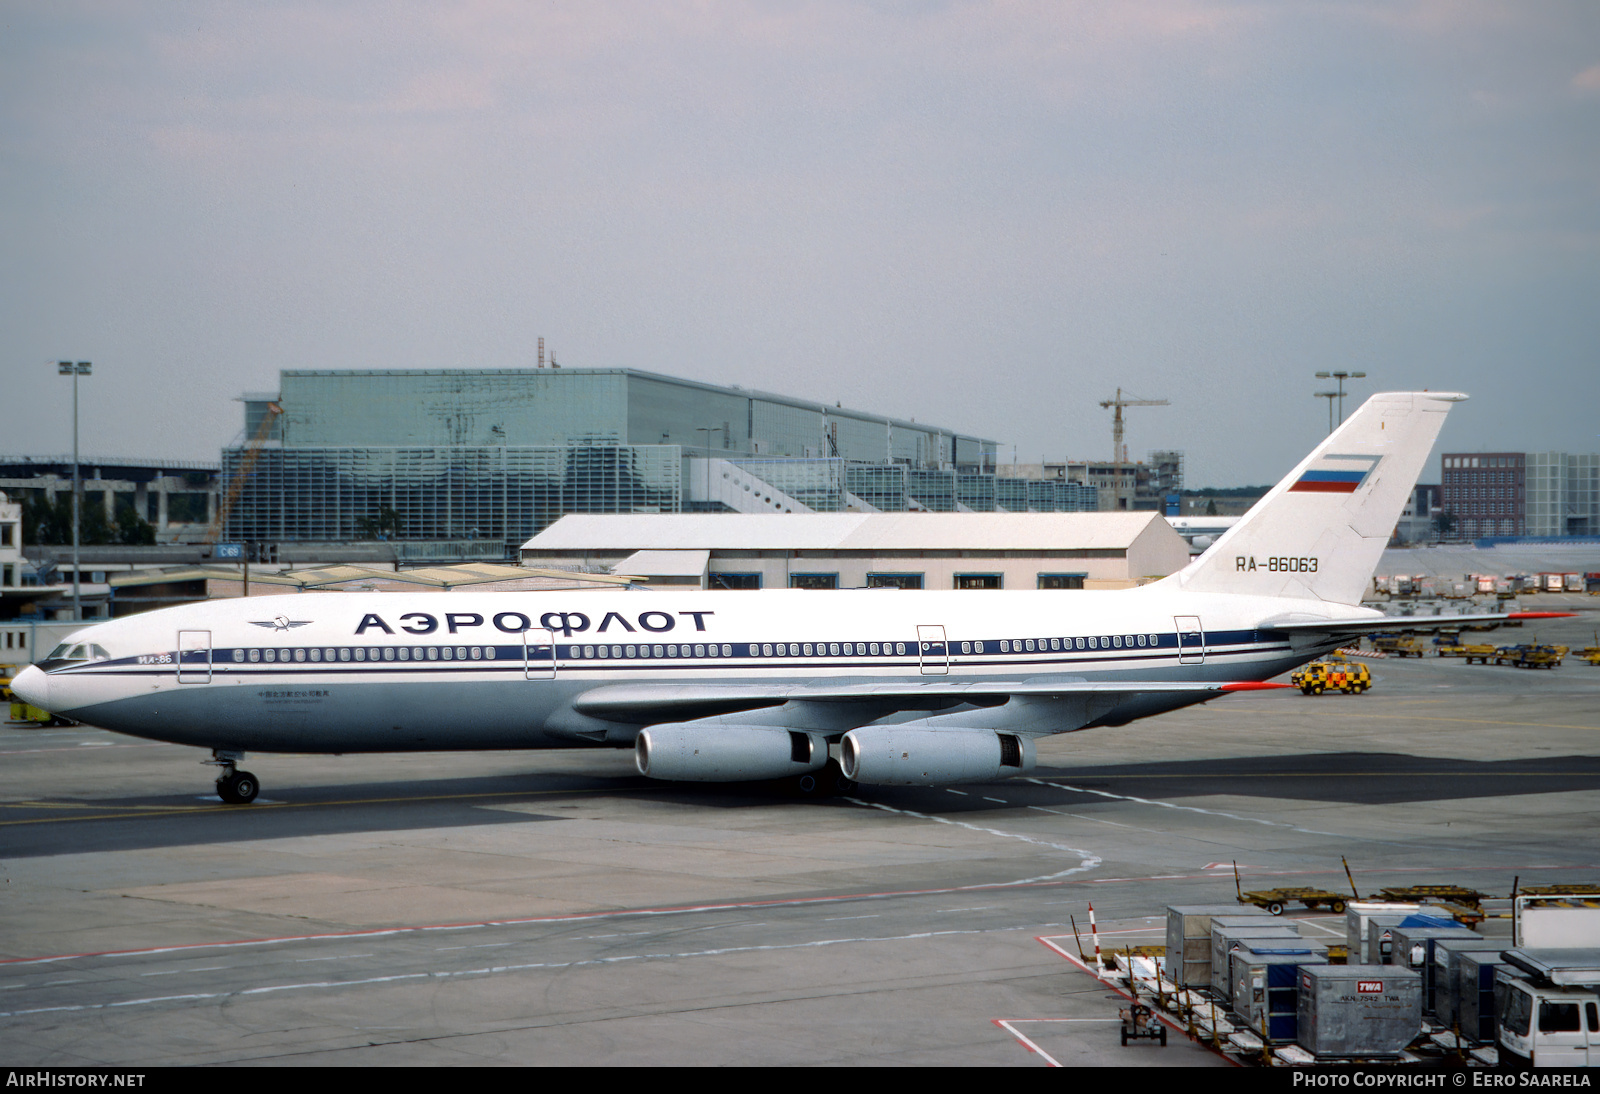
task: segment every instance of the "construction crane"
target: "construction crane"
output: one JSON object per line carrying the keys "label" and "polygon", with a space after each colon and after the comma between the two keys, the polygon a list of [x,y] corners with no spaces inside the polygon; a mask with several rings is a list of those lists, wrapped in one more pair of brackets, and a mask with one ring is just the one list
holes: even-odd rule
{"label": "construction crane", "polygon": [[1131,406],[1161,406],[1170,405],[1167,399],[1154,400],[1131,397],[1124,400],[1120,386],[1113,400],[1100,401],[1101,408],[1114,408],[1112,429],[1113,443],[1113,465],[1115,480],[1116,509],[1130,508],[1124,500],[1122,466],[1128,462],[1124,436],[1123,408]]}
{"label": "construction crane", "polygon": [[274,402],[268,402],[262,419],[255,433],[245,447],[244,456],[224,498],[202,540],[204,545],[215,545],[220,538],[227,519],[238,499],[259,458],[273,426],[282,411],[280,405]]}

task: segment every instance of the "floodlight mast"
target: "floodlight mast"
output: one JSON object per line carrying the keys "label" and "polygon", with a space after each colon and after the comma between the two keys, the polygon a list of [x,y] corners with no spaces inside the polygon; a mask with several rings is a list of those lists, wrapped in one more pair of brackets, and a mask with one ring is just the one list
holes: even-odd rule
{"label": "floodlight mast", "polygon": [[1338,421],[1342,425],[1343,417],[1344,380],[1348,378],[1364,378],[1367,374],[1363,371],[1348,371],[1337,370],[1333,371],[1319,371],[1314,374],[1318,378],[1337,378],[1338,386],[1336,393],[1339,407]]}
{"label": "floodlight mast", "polygon": [[75,622],[82,620],[80,565],[80,498],[78,376],[92,374],[92,362],[59,361],[58,366],[58,375],[71,375],[73,380],[73,476],[72,499],[73,617]]}

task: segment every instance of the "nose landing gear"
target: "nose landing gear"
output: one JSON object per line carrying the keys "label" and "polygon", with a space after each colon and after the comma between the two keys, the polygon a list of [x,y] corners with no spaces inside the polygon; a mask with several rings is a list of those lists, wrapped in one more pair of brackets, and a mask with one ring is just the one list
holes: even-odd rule
{"label": "nose landing gear", "polygon": [[213,749],[213,759],[201,762],[206,765],[215,766],[221,769],[215,784],[218,795],[223,802],[231,804],[248,804],[257,798],[260,786],[259,781],[253,773],[237,770],[235,766],[245,758],[245,753],[217,749]]}

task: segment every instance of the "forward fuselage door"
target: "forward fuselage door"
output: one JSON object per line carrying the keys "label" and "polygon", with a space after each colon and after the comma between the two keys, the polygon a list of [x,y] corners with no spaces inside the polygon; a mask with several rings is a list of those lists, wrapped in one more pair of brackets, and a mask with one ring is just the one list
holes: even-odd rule
{"label": "forward fuselage door", "polygon": [[178,634],[177,663],[177,682],[181,684],[202,684],[211,682],[212,667],[211,636],[210,630],[180,630]]}
{"label": "forward fuselage door", "polygon": [[1196,616],[1175,616],[1180,664],[1203,664],[1205,659],[1205,638],[1201,620]]}
{"label": "forward fuselage door", "polygon": [[524,632],[524,667],[526,679],[553,679],[556,671],[556,650],[553,633],[549,629],[532,628]]}
{"label": "forward fuselage door", "polygon": [[920,625],[917,627],[920,671],[924,675],[948,675],[949,667],[948,646],[943,625]]}

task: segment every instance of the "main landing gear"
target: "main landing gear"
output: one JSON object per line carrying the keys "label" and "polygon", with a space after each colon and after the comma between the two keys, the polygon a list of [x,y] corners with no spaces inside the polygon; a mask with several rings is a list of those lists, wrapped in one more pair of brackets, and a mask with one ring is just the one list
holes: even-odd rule
{"label": "main landing gear", "polygon": [[231,804],[248,804],[257,798],[260,785],[255,775],[247,771],[236,770],[236,765],[246,757],[243,752],[213,749],[213,759],[201,762],[206,765],[215,766],[221,769],[216,782],[217,793],[223,802]]}

